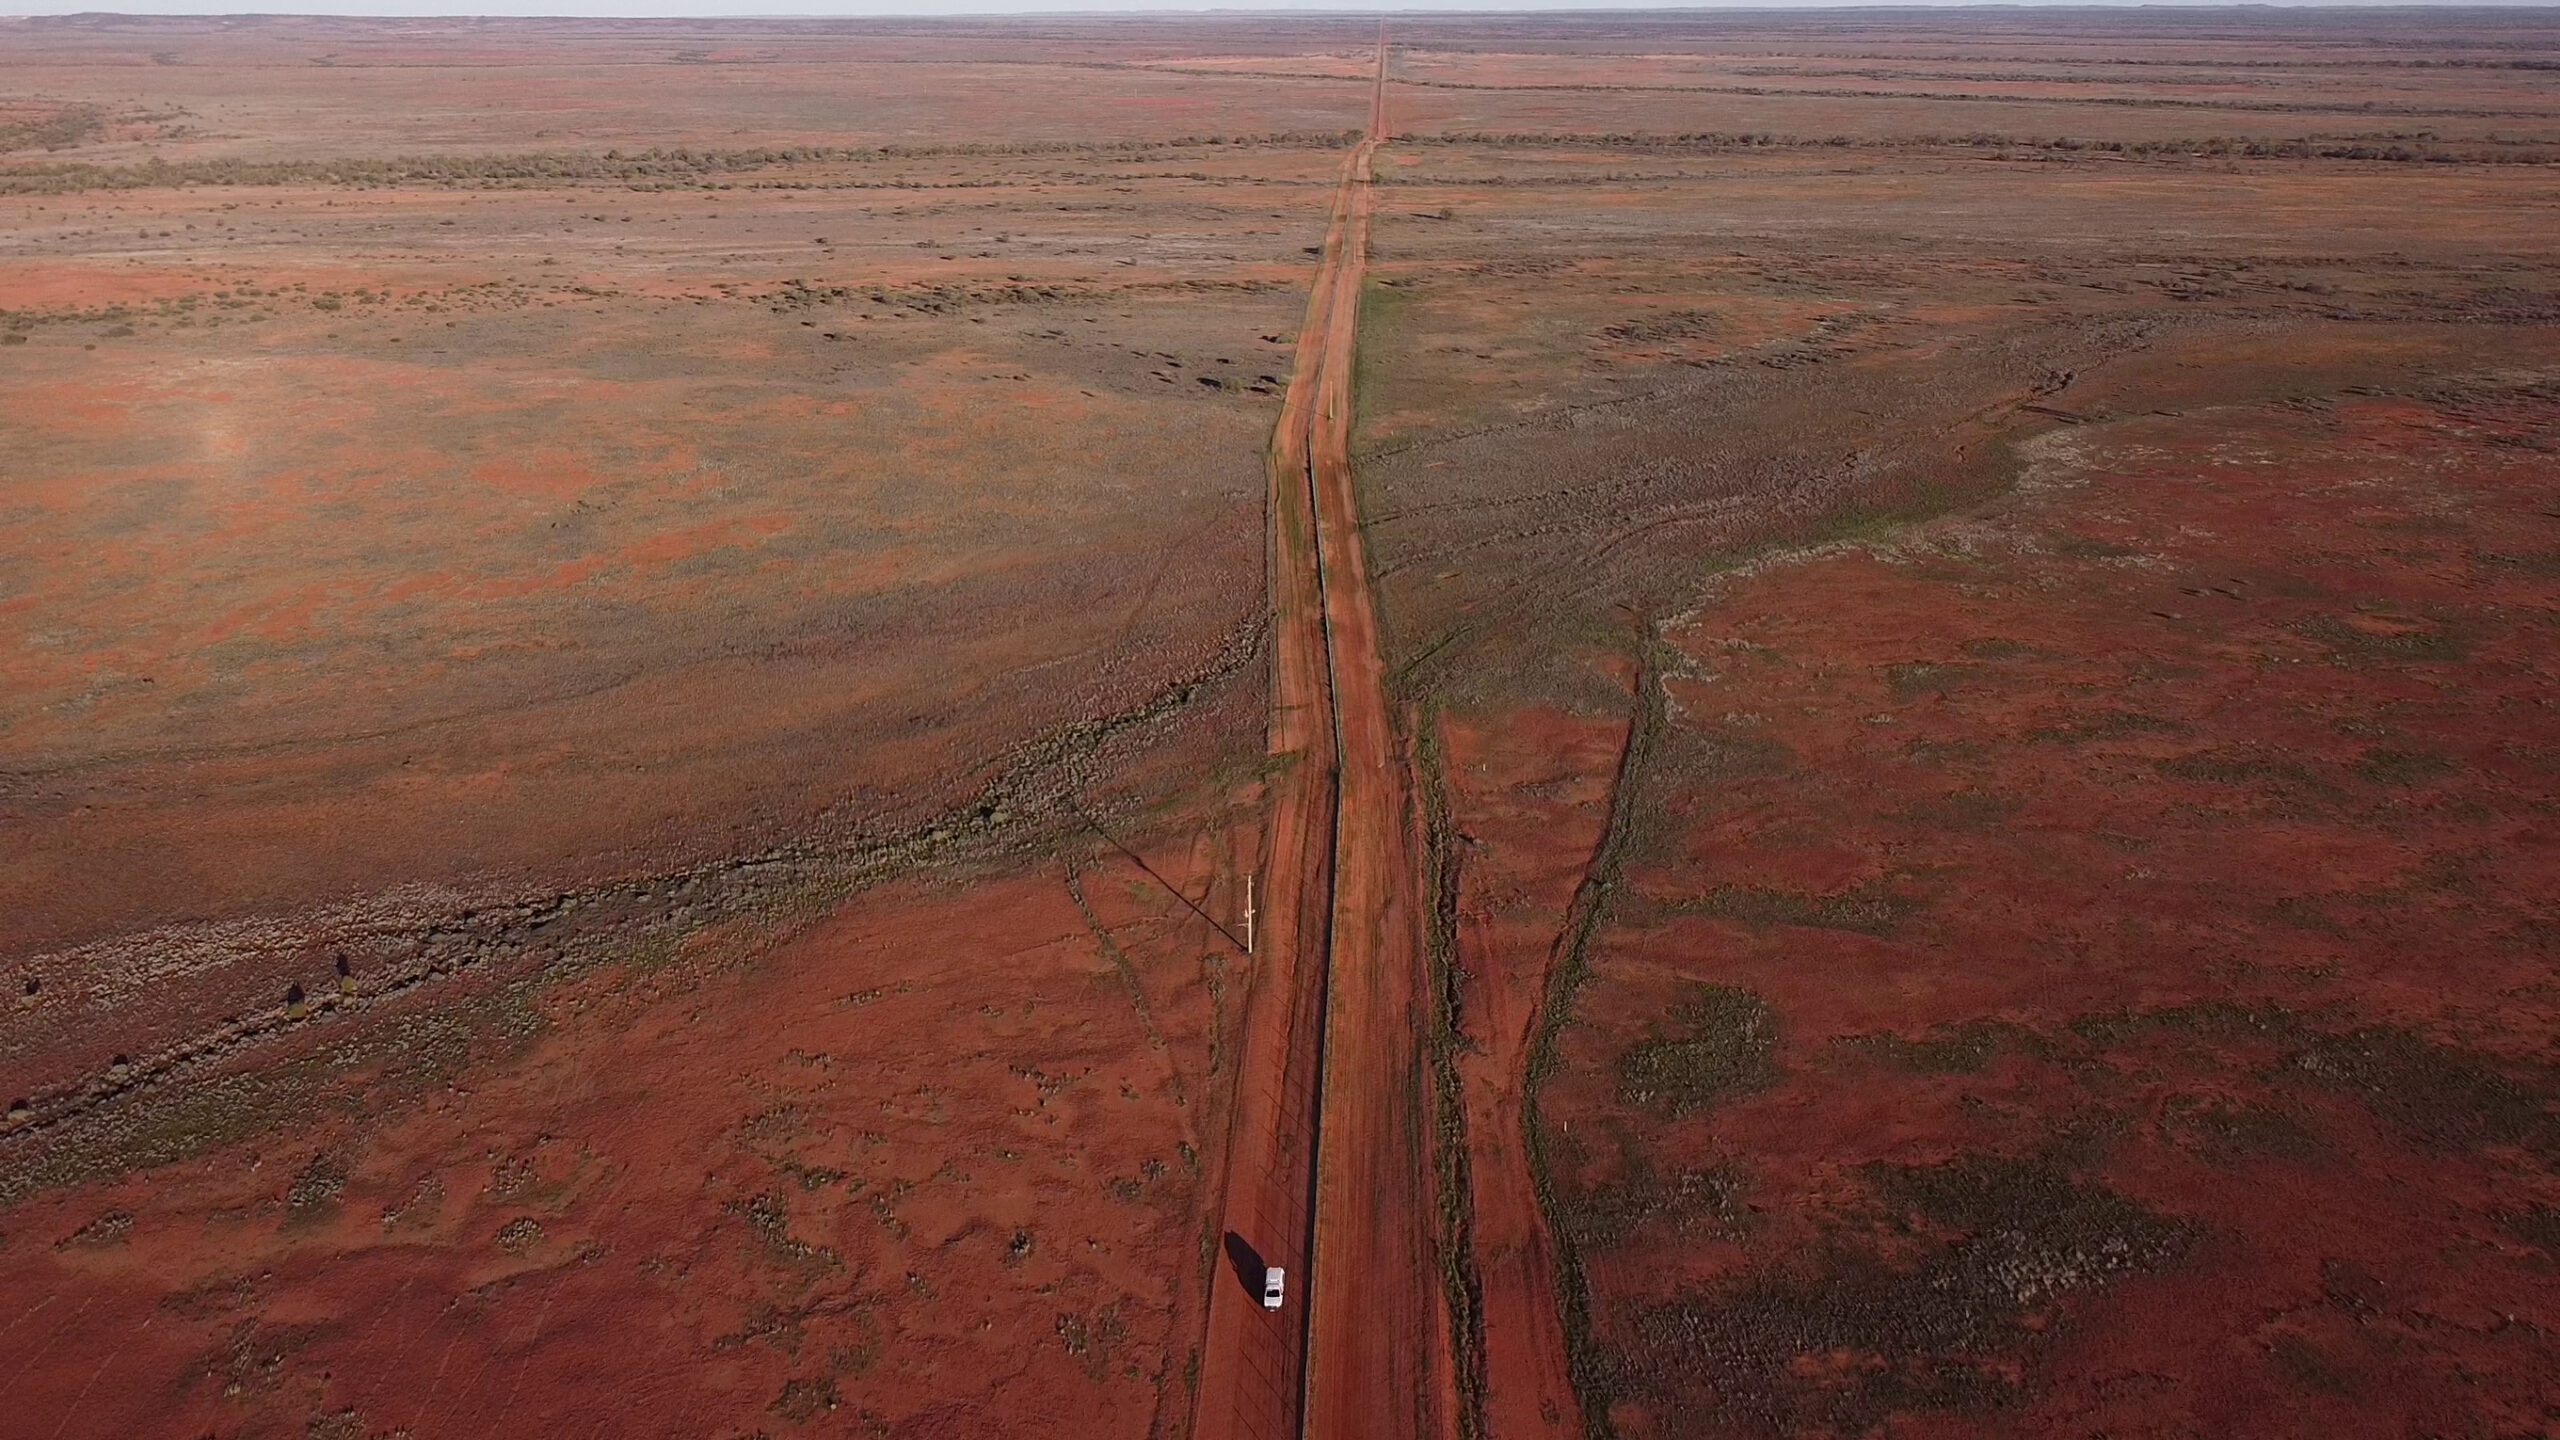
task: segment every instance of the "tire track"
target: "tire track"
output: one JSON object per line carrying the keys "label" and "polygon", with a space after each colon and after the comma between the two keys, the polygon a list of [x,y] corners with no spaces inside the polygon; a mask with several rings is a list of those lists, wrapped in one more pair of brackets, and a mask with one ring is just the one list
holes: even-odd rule
{"label": "tire track", "polygon": [[[1266,906],[1228,1151],[1223,1223],[1226,1264],[1215,1267],[1194,1434],[1205,1437],[1385,1437],[1450,1435],[1456,1409],[1447,1328],[1430,1247],[1431,1198],[1419,892],[1409,777],[1391,713],[1349,453],[1354,351],[1377,147],[1385,140],[1386,35],[1382,26],[1368,128],[1340,179],[1270,464],[1275,669],[1270,744],[1275,774],[1264,871]],[[1253,1289],[1264,1264],[1288,1269],[1291,1295],[1283,1310],[1263,1310]]]}

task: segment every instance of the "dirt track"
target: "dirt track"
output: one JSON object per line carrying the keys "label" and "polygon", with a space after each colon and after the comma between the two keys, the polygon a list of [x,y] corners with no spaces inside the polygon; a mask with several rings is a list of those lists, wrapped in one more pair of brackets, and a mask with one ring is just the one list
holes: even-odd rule
{"label": "dirt track", "polygon": [[1354,151],[1343,204],[1348,226],[1331,258],[1334,271],[1310,457],[1340,765],[1331,944],[1318,1156],[1306,1430],[1317,1437],[1451,1434],[1454,1406],[1425,1223],[1432,1210],[1428,1187],[1418,870],[1408,774],[1386,700],[1383,659],[1348,449],[1357,312],[1372,204],[1370,171],[1383,138],[1386,50],[1382,32],[1378,90],[1366,141]]}
{"label": "dirt track", "polygon": [[[1277,639],[1270,752],[1282,764],[1272,799],[1263,965],[1248,1018],[1223,1225],[1227,1254],[1212,1296],[1197,1428],[1204,1435],[1442,1434],[1453,1413],[1446,1338],[1421,1221],[1428,1213],[1417,893],[1409,787],[1390,713],[1348,453],[1353,365],[1376,147],[1384,141],[1384,34],[1369,125],[1340,181],[1272,457],[1272,594]],[[1289,1309],[1262,1311],[1253,1288],[1257,1266],[1275,1263],[1298,1279]]]}
{"label": "dirt track", "polygon": [[1304,1382],[1305,1307],[1268,1312],[1259,1305],[1259,1266],[1276,1265],[1304,1278],[1309,1237],[1314,1123],[1326,984],[1325,947],[1336,807],[1334,720],[1308,474],[1309,425],[1346,220],[1339,191],[1269,459],[1270,587],[1275,655],[1268,743],[1274,766],[1254,981],[1246,1019],[1229,1143],[1221,1239],[1226,1253],[1215,1263],[1194,1433],[1207,1436],[1295,1435]]}
{"label": "dirt track", "polygon": [[[2548,193],[2560,145],[2559,12],[2215,10],[1400,18],[1383,137],[1374,19],[460,23],[78,17],[0,26],[0,434],[12,499],[0,545],[0,1187],[0,1409],[38,1436],[740,1434],[1407,1435],[2536,1433],[2553,1408],[2560,1211],[2552,755],[2530,723],[2550,685],[2560,292]],[[1255,1303],[1264,1262],[1289,1267],[1287,1307]]]}

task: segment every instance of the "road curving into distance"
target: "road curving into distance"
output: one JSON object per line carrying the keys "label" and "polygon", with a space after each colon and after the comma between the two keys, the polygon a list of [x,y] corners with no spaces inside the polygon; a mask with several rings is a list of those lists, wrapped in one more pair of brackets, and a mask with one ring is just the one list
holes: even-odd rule
{"label": "road curving into distance", "polygon": [[[1445,1315],[1432,1256],[1421,893],[1410,779],[1390,711],[1349,455],[1355,342],[1372,202],[1370,171],[1385,134],[1386,42],[1382,27],[1368,128],[1344,165],[1270,457],[1270,584],[1275,654],[1269,748],[1274,764],[1264,852],[1261,925],[1227,1148],[1223,1214],[1197,1392],[1194,1436],[1371,1440],[1454,1435],[1456,1404]],[[1261,1265],[1286,1267],[1290,1293],[1283,1309],[1264,1310],[1256,1293]]]}

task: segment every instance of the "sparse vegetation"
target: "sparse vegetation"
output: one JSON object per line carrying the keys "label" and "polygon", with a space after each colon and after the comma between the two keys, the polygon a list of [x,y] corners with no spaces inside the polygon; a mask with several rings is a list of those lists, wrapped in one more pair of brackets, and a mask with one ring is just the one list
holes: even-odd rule
{"label": "sparse vegetation", "polygon": [[[2545,1409],[2560,1084],[2545,984],[2556,927],[2533,846],[2552,808],[2549,460],[2560,418],[2560,287],[2527,194],[2560,158],[2547,14],[2375,9],[2349,30],[2290,11],[1397,17],[1356,349],[1321,314],[1289,434],[1332,437],[1347,354],[1354,510],[1385,663],[1373,671],[1355,610],[1273,629],[1267,528],[1320,464],[1265,466],[1373,53],[1374,21],[1052,17],[1038,25],[736,20],[622,25],[41,17],[10,29],[17,98],[0,100],[0,370],[11,506],[0,512],[0,829],[8,830],[0,1270],[44,1348],[10,1403],[128,1434],[428,1432],[487,1414],[570,1432],[604,1411],[681,1433],[929,1433],[1071,1405],[1077,1434],[1208,1433],[1196,1407],[1240,1356],[1286,1410],[1290,1357],[1219,1349],[1212,1302],[1284,1335],[1329,1283],[1299,1247],[1300,1158],[1357,1130],[1287,1131],[1268,1175],[1235,1148],[1244,1097],[1324,1109],[1255,1023],[1339,1039],[1350,993],[1274,996],[1277,863],[1377,859],[1363,815],[1426,831],[1425,954],[1400,989],[1389,1195],[1430,1253],[1359,1283],[1453,1347],[1450,1429],[1482,1436],[2142,1430],[2209,1417],[2232,1436],[2509,1431]],[[1276,845],[1266,808],[1314,769],[1272,747],[1350,694],[1418,773]],[[1340,694],[1274,710],[1310,633]],[[1252,1288],[1286,1250],[1290,1305],[1273,1321]]]}
{"label": "sparse vegetation", "polygon": [[55,106],[17,107],[0,106],[0,154],[31,149],[54,151],[72,147],[97,137],[105,128],[107,114],[99,105],[67,104]]}
{"label": "sparse vegetation", "polygon": [[1889,881],[1879,879],[1833,895],[1815,895],[1764,887],[1718,886],[1699,898],[1680,903],[1678,910],[1760,926],[1796,926],[1881,936],[1891,933],[1908,917],[1923,908],[1923,901],[1897,892]]}
{"label": "sparse vegetation", "polygon": [[1676,1116],[1703,1110],[1729,1098],[1767,1087],[1776,1080],[1777,1020],[1765,1001],[1746,989],[1717,985],[1699,985],[1669,1015],[1668,1033],[1640,1041],[1626,1052],[1619,1064],[1621,1092],[1630,1103],[1664,1110]]}
{"label": "sparse vegetation", "polygon": [[1886,1217],[1923,1234],[1915,1256],[1883,1234],[1842,1233],[1809,1258],[1810,1269],[1759,1268],[1711,1291],[1652,1308],[1638,1322],[1642,1359],[1623,1383],[1646,1398],[1751,1434],[1864,1429],[1897,1412],[1995,1414],[2022,1398],[2033,1357],[2048,1344],[2060,1312],[2122,1278],[2173,1262],[2190,1244],[2189,1228],[2076,1176],[2054,1159],[1974,1154],[1930,1166],[1869,1166],[1865,1179]]}
{"label": "sparse vegetation", "polygon": [[[868,147],[653,148],[634,151],[564,152],[271,161],[233,160],[170,161],[154,158],[131,164],[55,163],[0,166],[0,194],[65,194],[104,190],[333,185],[364,188],[406,186],[553,186],[584,182],[609,182],[630,186],[734,189],[762,184],[798,190],[825,183],[900,189],[951,188],[951,183],[902,177],[892,180],[781,178],[802,170],[886,162],[1041,156],[1139,156],[1207,147],[1341,148],[1352,138],[1339,132],[1286,132],[1260,135],[1175,137],[1158,141],[982,142],[947,145],[891,145]],[[43,142],[32,140],[10,147],[10,132],[0,129],[0,150]]]}

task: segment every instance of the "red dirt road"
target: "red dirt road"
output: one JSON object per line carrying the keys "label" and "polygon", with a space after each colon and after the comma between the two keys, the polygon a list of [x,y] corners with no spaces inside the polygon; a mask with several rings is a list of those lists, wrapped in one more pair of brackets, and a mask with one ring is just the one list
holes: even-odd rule
{"label": "red dirt road", "polygon": [[1388,700],[1352,467],[1352,348],[1359,335],[1359,284],[1370,238],[1370,164],[1385,136],[1385,33],[1381,33],[1369,138],[1358,145],[1339,207],[1348,225],[1328,259],[1334,272],[1307,470],[1316,496],[1316,543],[1333,688],[1340,805],[1334,824],[1334,911],[1316,1161],[1316,1252],[1308,1310],[1307,1435],[1435,1435],[1455,1431],[1445,1323],[1424,1226],[1431,1211],[1423,1047],[1421,915],[1411,792]]}
{"label": "red dirt road", "polygon": [[[1340,182],[1271,458],[1275,680],[1269,749],[1281,767],[1274,786],[1258,976],[1249,1011],[1228,1164],[1222,1265],[1211,1297],[1195,1433],[1204,1436],[1383,1436],[1445,1434],[1454,1415],[1445,1325],[1422,1227],[1428,1214],[1419,934],[1409,785],[1389,711],[1348,454],[1353,358],[1370,211],[1372,154],[1384,138],[1384,33],[1369,127]],[[1286,1266],[1294,1279],[1289,1307],[1265,1312],[1254,1292],[1255,1264]]]}
{"label": "red dirt road", "polygon": [[1270,577],[1275,659],[1267,746],[1274,763],[1253,983],[1247,1007],[1227,1156],[1221,1256],[1215,1260],[1194,1432],[1198,1436],[1283,1437],[1296,1436],[1304,1381],[1305,1307],[1263,1310],[1254,1265],[1278,1265],[1304,1279],[1310,1233],[1314,1124],[1326,977],[1325,946],[1336,807],[1334,723],[1307,467],[1308,427],[1345,217],[1337,201],[1270,456]]}
{"label": "red dirt road", "polygon": [[1368,138],[1355,150],[1341,203],[1347,228],[1328,258],[1336,274],[1329,300],[1310,454],[1339,762],[1332,924],[1317,1171],[1306,1432],[1319,1438],[1454,1434],[1449,1349],[1425,1227],[1430,1205],[1419,882],[1409,779],[1385,697],[1384,667],[1348,449],[1357,311],[1372,205],[1370,174],[1375,148],[1384,141],[1384,33]]}

